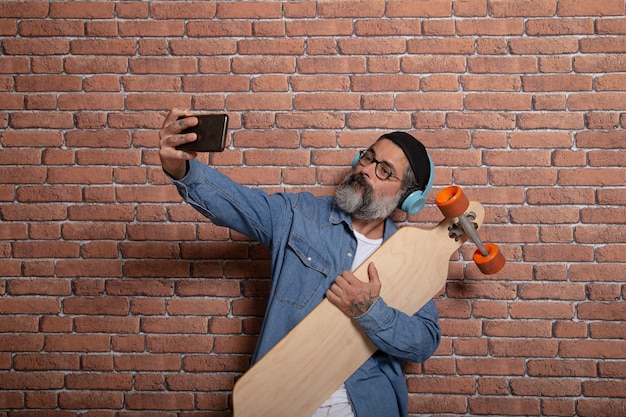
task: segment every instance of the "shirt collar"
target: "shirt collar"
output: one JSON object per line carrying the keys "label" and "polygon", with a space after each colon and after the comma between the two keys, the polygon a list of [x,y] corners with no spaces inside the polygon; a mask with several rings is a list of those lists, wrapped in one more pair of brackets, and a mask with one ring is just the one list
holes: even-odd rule
{"label": "shirt collar", "polygon": [[[340,223],[345,222],[350,228],[350,230],[353,230],[352,223],[352,219],[350,215],[341,209],[333,198],[331,210],[329,218],[329,222],[336,225]],[[385,240],[389,238],[397,229],[396,225],[393,221],[390,215],[385,221],[385,227],[383,239]]]}

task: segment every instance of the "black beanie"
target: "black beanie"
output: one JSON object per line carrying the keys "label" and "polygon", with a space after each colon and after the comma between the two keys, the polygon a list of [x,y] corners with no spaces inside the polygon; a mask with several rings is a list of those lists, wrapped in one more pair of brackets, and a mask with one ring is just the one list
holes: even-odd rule
{"label": "black beanie", "polygon": [[431,175],[430,162],[427,151],[423,144],[411,135],[404,132],[398,131],[382,135],[381,138],[389,139],[402,149],[409,162],[417,181],[419,190],[424,191],[427,185]]}

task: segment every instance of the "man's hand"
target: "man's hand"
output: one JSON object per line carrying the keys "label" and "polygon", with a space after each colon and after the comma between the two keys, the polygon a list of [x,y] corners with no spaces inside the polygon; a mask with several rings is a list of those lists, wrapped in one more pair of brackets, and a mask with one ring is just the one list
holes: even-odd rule
{"label": "man's hand", "polygon": [[335,281],[326,293],[328,300],[347,315],[354,318],[364,314],[378,298],[380,294],[381,285],[375,265],[370,262],[368,269],[369,282],[364,282],[360,280],[350,271],[344,271]]}
{"label": "man's hand", "polygon": [[[197,117],[191,117],[190,109],[182,108],[174,108],[168,114],[159,133],[160,141],[160,148],[159,155],[163,169],[175,179],[182,179],[186,174],[187,164],[187,160],[196,158],[197,154],[194,152],[184,151],[175,149],[176,146],[196,140],[197,138],[195,133],[181,134],[180,132],[186,128],[197,125],[198,121]],[[185,118],[178,120],[181,116],[188,116]]]}

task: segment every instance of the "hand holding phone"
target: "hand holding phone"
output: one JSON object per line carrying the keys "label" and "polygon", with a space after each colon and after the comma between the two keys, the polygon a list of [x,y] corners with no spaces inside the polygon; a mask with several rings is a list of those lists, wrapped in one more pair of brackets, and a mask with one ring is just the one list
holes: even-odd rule
{"label": "hand holding phone", "polygon": [[177,146],[176,149],[180,150],[200,152],[222,152],[225,147],[226,135],[228,123],[228,114],[206,114],[204,115],[194,115],[199,120],[196,126],[190,127],[182,131],[181,134],[192,133],[196,133],[197,137],[196,141],[190,142]]}

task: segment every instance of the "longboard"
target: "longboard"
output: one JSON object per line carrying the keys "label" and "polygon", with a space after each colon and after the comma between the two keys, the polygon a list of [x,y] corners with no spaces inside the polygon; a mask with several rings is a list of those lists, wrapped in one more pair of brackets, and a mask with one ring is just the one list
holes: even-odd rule
{"label": "longboard", "polygon": [[[233,417],[278,417],[309,416],[374,353],[377,349],[355,322],[325,299],[240,378],[234,386],[232,399],[233,407]],[[425,229],[414,226],[403,226],[393,235],[354,272],[357,278],[368,282],[367,266],[371,261],[376,265],[382,286],[380,295],[387,304],[409,315],[414,314],[440,291],[446,282],[450,257],[471,236],[467,233],[455,234],[450,232],[459,228],[457,218],[446,218],[433,228]],[[484,208],[479,202],[471,201],[458,217],[464,217],[476,229],[482,225],[484,218]]]}

